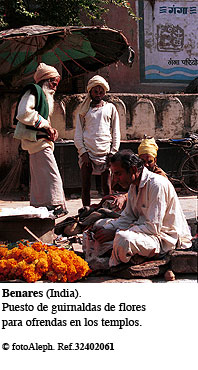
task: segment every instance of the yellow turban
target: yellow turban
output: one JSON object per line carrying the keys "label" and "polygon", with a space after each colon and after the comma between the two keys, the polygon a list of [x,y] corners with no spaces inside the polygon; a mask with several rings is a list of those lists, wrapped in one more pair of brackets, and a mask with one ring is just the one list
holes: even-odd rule
{"label": "yellow turban", "polygon": [[82,118],[83,117],[84,117],[88,111],[90,107],[91,99],[91,97],[89,93],[93,87],[97,86],[98,85],[102,86],[106,94],[106,92],[110,90],[108,82],[101,76],[99,75],[95,75],[95,76],[91,78],[88,82],[87,89],[88,93],[81,105],[80,104],[79,112]]}
{"label": "yellow turban", "polygon": [[155,158],[157,157],[158,145],[156,143],[154,138],[150,138],[152,139],[143,139],[141,143],[138,148],[138,153],[139,155],[144,154],[148,154],[154,157]]}
{"label": "yellow turban", "polygon": [[47,65],[44,63],[40,63],[34,75],[34,79],[36,83],[37,83],[42,80],[46,80],[50,78],[60,77],[60,75],[57,70],[53,66]]}

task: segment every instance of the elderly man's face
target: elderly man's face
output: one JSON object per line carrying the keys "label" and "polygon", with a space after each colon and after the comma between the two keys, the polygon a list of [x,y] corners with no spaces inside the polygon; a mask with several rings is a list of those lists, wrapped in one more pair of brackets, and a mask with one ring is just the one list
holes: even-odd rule
{"label": "elderly man's face", "polygon": [[145,167],[148,167],[146,168],[153,172],[154,169],[156,164],[156,157],[155,159],[152,155],[148,154],[142,154],[138,156],[143,160]]}
{"label": "elderly man's face", "polygon": [[56,77],[54,78],[50,78],[48,81],[49,89],[56,91],[57,88],[60,81],[60,77]]}
{"label": "elderly man's face", "polygon": [[120,161],[116,161],[116,162],[111,163],[111,167],[113,178],[115,182],[116,183],[120,184],[123,188],[128,190],[128,189],[131,184],[135,184],[138,185],[139,181],[139,173],[135,167],[130,168],[129,172],[128,172],[121,166],[121,162]]}
{"label": "elderly man's face", "polygon": [[103,98],[105,94],[105,91],[103,87],[99,85],[98,85],[94,87],[90,90],[90,95],[93,101],[95,101],[100,102]]}

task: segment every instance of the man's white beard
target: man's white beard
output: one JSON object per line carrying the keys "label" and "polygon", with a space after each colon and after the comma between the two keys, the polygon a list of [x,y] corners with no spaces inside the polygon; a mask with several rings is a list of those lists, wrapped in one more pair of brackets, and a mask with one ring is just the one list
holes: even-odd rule
{"label": "man's white beard", "polygon": [[51,116],[54,110],[54,97],[55,91],[53,89],[49,89],[48,82],[49,81],[44,82],[42,89],[46,97],[49,107],[49,116]]}

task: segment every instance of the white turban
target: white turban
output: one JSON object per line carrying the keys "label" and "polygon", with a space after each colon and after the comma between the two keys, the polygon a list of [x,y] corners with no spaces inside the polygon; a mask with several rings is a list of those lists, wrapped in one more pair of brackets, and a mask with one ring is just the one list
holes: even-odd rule
{"label": "white turban", "polygon": [[79,109],[79,113],[81,117],[84,117],[88,111],[90,107],[91,99],[90,92],[92,88],[99,85],[100,86],[102,86],[106,94],[106,92],[110,90],[108,82],[101,76],[99,75],[95,75],[95,76],[91,78],[88,82],[87,89],[88,93],[84,100],[80,106]]}
{"label": "white turban", "polygon": [[37,83],[42,80],[46,80],[50,78],[60,77],[60,75],[57,70],[57,69],[52,66],[48,65],[47,65],[44,63],[40,63],[34,75],[34,79],[36,83]]}
{"label": "white turban", "polygon": [[95,75],[95,76],[91,78],[88,82],[87,89],[88,92],[90,92],[90,90],[94,87],[98,85],[102,86],[105,91],[105,94],[108,90],[109,92],[109,85],[107,81],[101,76],[99,75]]}

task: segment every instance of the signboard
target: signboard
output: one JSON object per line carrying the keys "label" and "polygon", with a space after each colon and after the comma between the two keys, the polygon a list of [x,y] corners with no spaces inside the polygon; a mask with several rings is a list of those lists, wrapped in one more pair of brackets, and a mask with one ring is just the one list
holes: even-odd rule
{"label": "signboard", "polygon": [[185,83],[198,77],[198,46],[197,33],[198,11],[198,1],[193,0],[189,1],[163,1],[157,0],[152,2],[139,0],[139,14],[142,19],[139,23],[140,25],[140,60],[141,82],[177,82]]}

